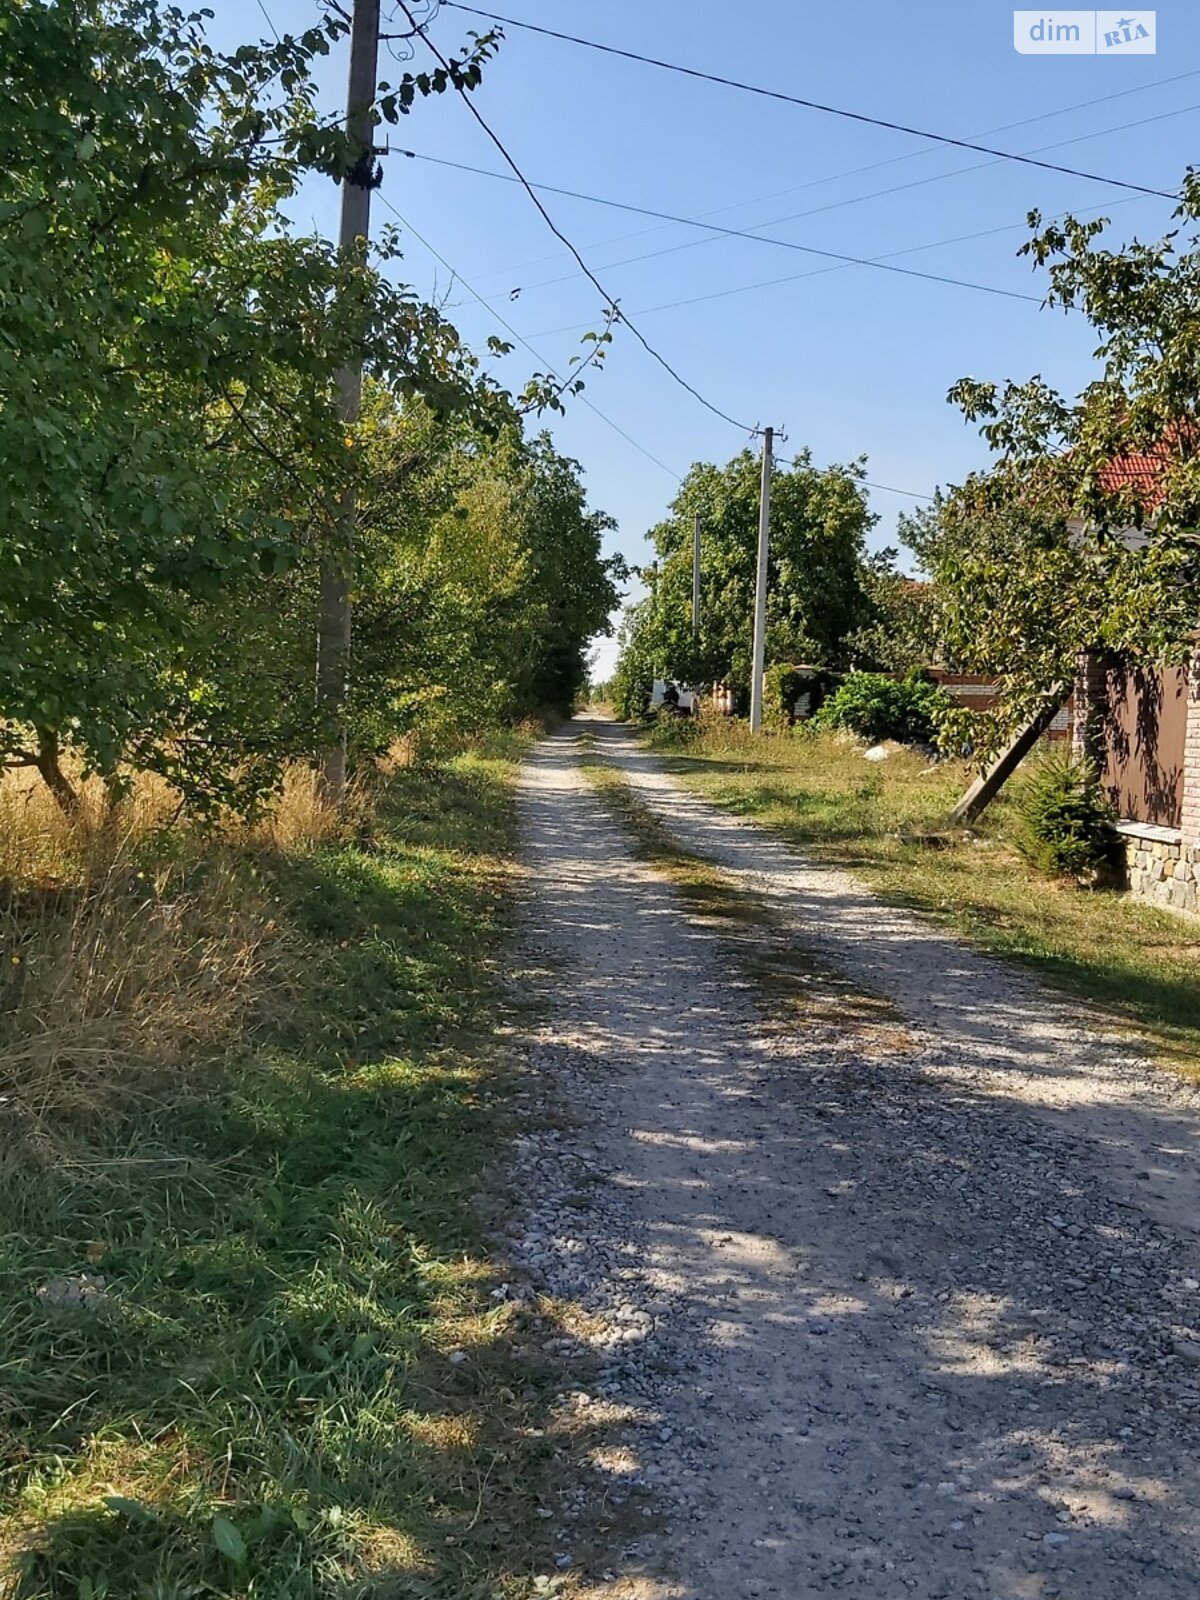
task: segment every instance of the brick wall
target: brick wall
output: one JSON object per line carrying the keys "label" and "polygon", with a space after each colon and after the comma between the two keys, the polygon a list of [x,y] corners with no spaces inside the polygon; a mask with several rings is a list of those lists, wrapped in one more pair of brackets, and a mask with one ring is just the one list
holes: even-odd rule
{"label": "brick wall", "polygon": [[1192,657],[1189,673],[1182,809],[1180,826],[1184,844],[1190,847],[1200,846],[1200,648]]}
{"label": "brick wall", "polygon": [[1104,759],[1104,722],[1107,692],[1107,675],[1105,661],[1099,656],[1085,651],[1078,659],[1074,693],[1073,747],[1078,755],[1088,757],[1102,767]]}
{"label": "brick wall", "polygon": [[[995,678],[980,675],[956,673],[937,667],[927,669],[933,681],[960,704],[973,711],[985,711],[991,709],[999,696],[999,684]],[[1051,723],[1046,736],[1051,742],[1071,739],[1074,725],[1074,697],[1069,697]]]}

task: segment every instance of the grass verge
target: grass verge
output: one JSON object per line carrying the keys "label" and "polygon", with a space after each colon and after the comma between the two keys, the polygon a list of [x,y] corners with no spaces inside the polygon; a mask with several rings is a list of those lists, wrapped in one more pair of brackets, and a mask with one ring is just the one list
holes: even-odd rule
{"label": "grass verge", "polygon": [[1200,1075],[1200,931],[1193,924],[1108,891],[1086,890],[1042,877],[1027,865],[1009,842],[1015,813],[1011,796],[993,805],[972,833],[947,831],[947,817],[971,777],[959,762],[931,766],[914,753],[899,751],[878,765],[865,762],[859,748],[830,733],[753,739],[740,724],[706,728],[697,739],[674,724],[648,736],[672,775],[717,804],[767,826],[810,854],[852,868],[886,898],[929,914],[979,947],[1019,961],[1067,991],[1095,1005],[1107,1020],[1144,1038],[1159,1061],[1194,1078]]}
{"label": "grass verge", "polygon": [[[185,914],[147,887],[139,866],[121,890],[152,906],[151,932],[193,948],[179,921],[211,922],[232,899],[269,935],[272,957],[253,980],[197,953],[180,986],[190,994],[207,970],[216,989],[247,990],[235,1034],[200,1031],[193,1054],[166,1029],[159,1071],[153,1065],[155,1015],[130,1002],[122,1048],[137,1072],[88,1056],[86,1028],[63,1037],[43,1084],[83,1073],[88,1087],[37,1107],[7,1093],[1,1176],[0,1451],[0,1589],[19,1600],[267,1600],[418,1596],[465,1600],[558,1592],[547,1523],[537,1515],[565,1446],[552,1410],[556,1375],[538,1356],[545,1319],[497,1299],[473,1200],[503,1135],[505,1075],[494,1028],[504,1009],[497,965],[506,928],[513,822],[511,781],[524,744],[515,738],[390,780],[367,841],[311,838],[294,848],[248,839],[222,859],[222,897],[209,906],[200,883]],[[31,899],[8,886],[8,937],[74,917],[78,900]],[[0,1014],[2,1087],[21,1082],[16,1034]]]}

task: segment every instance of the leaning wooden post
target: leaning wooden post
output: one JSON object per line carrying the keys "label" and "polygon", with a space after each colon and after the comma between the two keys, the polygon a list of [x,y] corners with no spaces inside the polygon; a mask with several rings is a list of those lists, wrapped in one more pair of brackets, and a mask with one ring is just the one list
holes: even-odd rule
{"label": "leaning wooden post", "polygon": [[1064,684],[1057,687],[1052,697],[1032,720],[1015,737],[988,771],[975,781],[951,813],[951,821],[957,824],[971,821],[983,812],[1050,726],[1070,691],[1070,686]]}

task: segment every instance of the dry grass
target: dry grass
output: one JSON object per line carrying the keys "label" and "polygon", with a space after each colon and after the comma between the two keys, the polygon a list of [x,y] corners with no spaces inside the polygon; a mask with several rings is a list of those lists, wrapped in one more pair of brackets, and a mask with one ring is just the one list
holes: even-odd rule
{"label": "dry grass", "polygon": [[[317,773],[309,767],[295,763],[285,771],[281,790],[271,805],[251,827],[231,830],[228,836],[235,842],[251,848],[271,849],[290,854],[347,841],[360,835],[367,829],[372,806],[371,788],[364,780],[350,783],[344,805],[340,808],[331,807],[323,796]],[[405,763],[398,762],[385,768],[381,775],[387,777],[402,769]]]}
{"label": "dry grass", "polygon": [[[29,1147],[58,1149],[63,1126],[118,1108],[150,1080],[170,1085],[250,1039],[256,1022],[268,1021],[289,1004],[298,954],[283,930],[282,904],[274,885],[279,865],[371,837],[371,784],[354,787],[341,811],[327,806],[314,770],[297,765],[285,772],[281,792],[257,821],[204,830],[189,825],[176,792],[161,779],[140,773],[116,803],[99,779],[73,775],[81,807],[68,819],[34,770],[0,774],[0,1120]],[[377,780],[395,779],[415,761],[412,747],[398,747]]]}
{"label": "dry grass", "polygon": [[105,860],[169,826],[179,809],[178,797],[166,783],[148,775],[139,778],[119,807],[110,807],[104,785],[94,778],[78,785],[81,812],[76,820],[66,817],[37,773],[24,769],[0,774],[0,884],[24,888],[78,884],[96,877]]}
{"label": "dry grass", "polygon": [[34,1144],[54,1143],[53,1128],[111,1109],[145,1080],[198,1069],[241,1038],[251,1017],[279,999],[287,978],[281,936],[265,893],[256,893],[241,864],[218,852],[202,869],[163,868],[151,875],[117,855],[100,878],[63,891],[11,893],[0,901],[0,1083],[5,1112]]}
{"label": "dry grass", "polygon": [[116,1107],[152,1079],[199,1072],[289,1002],[293,952],[281,927],[279,898],[261,868],[271,856],[294,856],[337,842],[361,824],[365,801],[338,815],[323,802],[314,773],[299,766],[288,772],[277,801],[256,825],[231,827],[222,834],[196,831],[180,818],[179,797],[161,780],[141,774],[116,806],[96,779],[81,784],[79,817],[66,818],[35,773],[9,773],[0,782],[0,1105],[9,1128],[35,1149],[56,1148],[63,1126]]}

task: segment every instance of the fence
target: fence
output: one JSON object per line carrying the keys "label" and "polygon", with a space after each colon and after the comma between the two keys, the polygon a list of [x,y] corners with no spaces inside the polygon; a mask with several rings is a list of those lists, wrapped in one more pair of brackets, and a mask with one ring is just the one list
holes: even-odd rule
{"label": "fence", "polygon": [[1173,828],[1179,827],[1182,812],[1188,693],[1187,668],[1138,666],[1110,659],[1103,662],[1103,717],[1098,719],[1097,740],[1103,735],[1102,781],[1108,797],[1122,819]]}
{"label": "fence", "polygon": [[[994,678],[976,675],[955,673],[939,668],[931,668],[928,675],[947,693],[970,709],[982,711],[990,709],[998,697],[999,687]],[[1072,695],[1055,716],[1045,736],[1052,741],[1068,741],[1073,737],[1074,719],[1074,698]]]}

